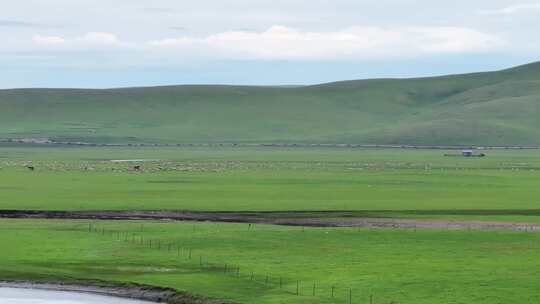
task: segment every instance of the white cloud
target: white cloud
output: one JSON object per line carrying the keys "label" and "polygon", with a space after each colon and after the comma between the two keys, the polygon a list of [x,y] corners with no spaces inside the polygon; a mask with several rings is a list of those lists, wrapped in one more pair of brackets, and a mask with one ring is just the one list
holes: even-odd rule
{"label": "white cloud", "polygon": [[59,46],[64,46],[72,48],[87,46],[120,46],[122,45],[116,35],[110,33],[102,32],[91,32],[79,37],[68,38],[57,36],[49,36],[35,35],[32,40],[34,43],[42,45]]}
{"label": "white cloud", "polygon": [[534,11],[536,10],[540,10],[540,3],[524,3],[522,4],[518,4],[506,7],[500,9],[488,10],[484,10],[480,11],[481,14],[488,15],[509,15],[518,13],[529,12],[532,10]]}
{"label": "white cloud", "polygon": [[33,40],[33,42],[37,44],[50,45],[60,44],[65,43],[65,39],[61,37],[55,36],[49,36],[35,35],[32,40]]}
{"label": "white cloud", "polygon": [[210,53],[216,56],[253,59],[287,59],[306,60],[380,58],[391,56],[414,56],[427,54],[450,53],[474,53],[491,51],[503,47],[506,43],[503,39],[497,36],[468,28],[458,27],[414,27],[392,28],[370,27],[353,27],[338,31],[324,32],[310,32],[282,26],[274,26],[265,31],[259,32],[232,31],[215,34],[200,38],[186,37],[172,38],[153,41],[148,44],[155,48],[176,51],[184,54],[192,50],[197,50],[198,55]]}
{"label": "white cloud", "polygon": [[71,37],[35,35],[32,42],[37,46],[49,50],[69,51],[92,50],[106,51],[111,50],[124,52],[136,51],[138,55],[147,55],[166,60],[185,61],[194,59],[243,60],[357,60],[406,58],[430,55],[478,53],[496,51],[508,45],[504,39],[495,35],[464,27],[398,27],[392,28],[357,26],[335,31],[306,31],[284,26],[273,26],[266,30],[257,32],[249,31],[228,31],[200,37],[186,36],[149,41],[131,42],[121,41],[115,34],[104,32],[91,32],[81,36]]}
{"label": "white cloud", "polygon": [[[485,52],[495,50],[505,46],[506,44],[505,40],[498,36],[466,28],[452,27],[438,27],[436,28],[413,28],[408,31],[410,38],[423,52],[434,53],[470,53]],[[414,45],[410,47],[414,50]]]}
{"label": "white cloud", "polygon": [[100,44],[119,44],[119,39],[114,34],[102,32],[91,32],[78,39],[77,37],[76,41],[83,42],[83,43]]}

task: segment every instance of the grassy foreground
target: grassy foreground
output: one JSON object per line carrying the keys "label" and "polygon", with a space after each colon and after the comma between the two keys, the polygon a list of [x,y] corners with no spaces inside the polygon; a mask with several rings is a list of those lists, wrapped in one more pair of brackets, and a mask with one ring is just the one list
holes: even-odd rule
{"label": "grassy foreground", "polygon": [[[97,222],[95,227],[107,229],[105,234],[87,232],[89,221],[0,220],[0,277],[4,279],[99,279],[111,281],[143,283],[175,288],[216,298],[230,299],[244,303],[270,304],[279,303],[349,303],[349,292],[352,291],[352,303],[368,303],[372,294],[375,303],[403,303],[420,304],[443,303],[537,303],[539,296],[540,234],[522,232],[428,231],[333,229],[280,227],[263,225],[231,224],[128,222]],[[240,266],[240,277],[236,275],[236,266]],[[152,248],[147,245],[150,239],[153,243]],[[300,295],[296,295],[297,281]],[[334,285],[334,299],[330,294]],[[188,247],[193,258],[188,258]],[[109,234],[111,230],[121,234]],[[267,284],[266,275],[271,275]],[[315,297],[312,289],[315,282]],[[279,288],[279,277],[283,284]]]}
{"label": "grassy foreground", "polygon": [[[158,209],[231,211],[248,210],[416,210],[419,217],[442,217],[448,209],[446,216],[453,218],[471,216],[498,219],[502,218],[533,221],[539,213],[540,151],[488,151],[486,158],[443,157],[443,154],[456,152],[425,150],[290,149],[220,148],[165,149],[135,148],[73,148],[69,149],[4,147],[0,149],[0,209],[79,210],[109,210]],[[114,163],[109,160],[144,159],[155,162]],[[132,170],[135,165],[143,166],[140,172]],[[27,170],[26,165],[35,166],[35,171]],[[400,216],[398,211],[392,216]]]}

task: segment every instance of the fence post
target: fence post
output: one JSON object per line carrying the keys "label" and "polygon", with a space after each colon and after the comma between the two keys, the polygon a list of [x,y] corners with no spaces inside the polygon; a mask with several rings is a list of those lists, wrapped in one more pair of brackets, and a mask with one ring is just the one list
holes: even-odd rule
{"label": "fence post", "polygon": [[331,288],[331,297],[334,298],[334,291],[335,287],[333,285]]}
{"label": "fence post", "polygon": [[373,295],[370,295],[370,304],[373,304]]}
{"label": "fence post", "polygon": [[312,295],[315,296],[316,288],[316,283],[313,283],[313,288]]}
{"label": "fence post", "polygon": [[349,291],[349,304],[352,304],[352,288],[350,288]]}
{"label": "fence post", "polygon": [[300,281],[297,281],[296,290],[296,294],[298,297],[299,293],[299,287]]}

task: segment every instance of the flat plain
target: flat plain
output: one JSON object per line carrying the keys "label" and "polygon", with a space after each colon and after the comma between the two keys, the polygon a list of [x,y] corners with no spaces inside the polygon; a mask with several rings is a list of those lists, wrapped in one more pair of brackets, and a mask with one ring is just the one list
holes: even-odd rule
{"label": "flat plain", "polygon": [[[418,150],[311,149],[233,148],[172,148],[168,149],[136,148],[21,148],[5,147],[0,150],[0,195],[0,209],[66,210],[189,210],[214,211],[358,210],[504,210],[501,215],[511,215],[525,209],[530,216],[538,209],[540,153],[536,150],[487,151],[486,158],[447,157],[443,154],[460,154],[460,151]],[[28,170],[27,166],[33,166],[35,171]]]}
{"label": "flat plain", "polygon": [[[100,280],[122,283],[133,282],[175,288],[197,294],[244,303],[491,303],[537,303],[540,298],[538,274],[540,270],[539,234],[527,231],[419,229],[316,228],[232,223],[149,221],[113,221],[18,219],[0,219],[0,279],[57,281]],[[485,150],[485,158],[453,156],[461,151],[322,148],[238,148],[226,147],[161,148],[102,148],[2,146],[0,150],[0,210],[184,210],[207,211],[326,211],[345,210],[361,212],[363,216],[398,218],[540,222],[539,195],[540,152],[536,150]]]}

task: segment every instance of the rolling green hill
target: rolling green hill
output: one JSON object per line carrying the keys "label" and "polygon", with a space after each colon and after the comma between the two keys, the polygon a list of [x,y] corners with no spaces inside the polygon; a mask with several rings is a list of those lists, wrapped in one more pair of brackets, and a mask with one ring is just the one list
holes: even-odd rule
{"label": "rolling green hill", "polygon": [[445,145],[540,145],[540,62],[502,71],[415,79],[384,79],[348,81],[301,87],[211,86],[175,86],[94,90],[72,89],[26,89],[0,90],[0,138],[49,138],[55,140],[112,143],[147,142],[166,143],[209,143],[226,142],[249,143],[275,142]]}

